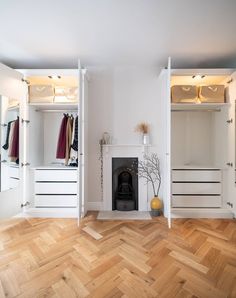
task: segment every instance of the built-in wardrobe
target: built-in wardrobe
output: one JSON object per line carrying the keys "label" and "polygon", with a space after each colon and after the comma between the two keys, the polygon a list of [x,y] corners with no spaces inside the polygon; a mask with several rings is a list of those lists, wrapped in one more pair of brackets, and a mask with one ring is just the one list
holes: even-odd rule
{"label": "built-in wardrobe", "polygon": [[[162,158],[164,187],[163,192],[164,212],[171,226],[171,218],[184,217],[189,218],[194,217],[203,218],[234,218],[236,193],[235,180],[235,110],[236,88],[236,73],[231,69],[171,69],[170,58],[168,67],[162,71],[159,77],[164,115],[163,120],[165,127],[165,136],[163,136],[164,149]],[[203,92],[207,93],[209,90],[215,98],[210,99],[202,97]],[[191,99],[181,97],[181,91],[195,94],[190,95]]]}
{"label": "built-in wardrobe", "polygon": [[[88,163],[87,152],[87,141],[88,113],[87,109],[88,103],[88,82],[86,70],[81,68],[75,69],[47,69],[13,70],[1,64],[0,72],[5,80],[6,90],[0,89],[5,96],[19,100],[18,110],[20,126],[20,137],[19,146],[20,156],[18,165],[19,173],[19,183],[18,192],[14,195],[16,204],[21,204],[15,210],[25,216],[52,217],[72,217],[79,218],[85,215],[87,211],[87,167]],[[7,91],[11,88],[15,88],[14,95]],[[14,205],[14,198],[10,204]]]}

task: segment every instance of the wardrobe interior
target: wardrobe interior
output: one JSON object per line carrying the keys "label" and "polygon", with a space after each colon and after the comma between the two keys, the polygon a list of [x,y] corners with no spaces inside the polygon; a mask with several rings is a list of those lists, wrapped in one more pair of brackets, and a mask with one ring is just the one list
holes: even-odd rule
{"label": "wardrobe interior", "polygon": [[1,146],[0,150],[1,158],[1,176],[0,191],[3,191],[17,187],[19,184],[19,164],[20,152],[19,147],[20,140],[19,117],[20,109],[18,100],[12,99],[5,96],[1,96],[0,110],[1,112],[0,119],[1,117],[1,143],[0,141]]}
{"label": "wardrobe interior", "polygon": [[[231,176],[231,166],[232,168],[230,153],[232,149],[232,130],[232,124],[230,119],[235,116],[231,113],[235,103],[230,88],[231,78],[229,74],[222,75],[210,75],[193,73],[190,75],[172,75],[171,80],[171,93],[172,97],[171,108],[171,156],[172,178],[172,207],[179,208],[227,208],[229,203],[229,187]],[[173,100],[173,87],[179,89],[180,87],[189,91],[191,87],[195,93],[196,90],[196,98],[177,100]],[[202,86],[209,91],[213,93],[219,88],[221,88],[221,98],[213,98],[209,100],[200,96]],[[235,107],[233,111],[235,114]]]}
{"label": "wardrobe interior", "polygon": [[196,100],[196,103],[172,103],[171,124],[171,130],[172,158],[171,162],[173,167],[179,166],[220,167],[225,167],[225,165],[228,141],[228,128],[225,122],[228,116],[230,100],[227,82],[231,79],[227,76],[206,76],[203,78],[193,78],[193,76],[173,76],[171,79],[171,86],[180,85],[225,85],[225,101],[221,103],[201,103]]}
{"label": "wardrobe interior", "polygon": [[[78,94],[76,90],[75,99],[70,101],[66,96],[58,96],[54,94],[50,100],[49,97],[36,100],[31,100],[29,90],[29,119],[30,123],[29,128],[28,145],[30,164],[32,166],[67,166],[65,158],[57,158],[57,149],[60,130],[63,117],[66,116],[70,117],[74,119],[78,116],[78,102],[77,98]],[[27,80],[30,88],[33,86],[47,86],[52,85],[53,87],[74,88],[78,88],[78,78],[70,76],[68,77],[52,78],[46,77],[28,77]]]}
{"label": "wardrobe interior", "polygon": [[[26,104],[26,118],[29,122],[25,123],[26,129],[26,159],[29,164],[28,180],[27,199],[30,203],[31,207],[38,207],[42,208],[49,207],[76,207],[77,203],[77,183],[78,153],[78,98],[79,94],[78,90],[79,86],[78,80],[78,76],[66,75],[30,76],[26,78],[28,86],[28,101]],[[75,142],[77,142],[74,149]]]}

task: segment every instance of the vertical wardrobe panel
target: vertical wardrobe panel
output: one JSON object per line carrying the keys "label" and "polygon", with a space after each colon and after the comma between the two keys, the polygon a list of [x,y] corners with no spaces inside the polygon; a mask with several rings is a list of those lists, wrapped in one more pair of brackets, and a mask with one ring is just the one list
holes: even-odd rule
{"label": "vertical wardrobe panel", "polygon": [[[24,76],[20,73],[0,63],[0,95],[19,100],[21,104],[21,102],[25,99],[27,91],[27,86],[22,80]],[[22,196],[22,170],[20,167],[20,186],[14,189],[6,191],[0,193],[0,218],[4,218],[9,217],[21,212]],[[20,144],[22,140],[21,129],[21,123],[20,126]],[[22,158],[22,151],[20,146],[20,161]]]}
{"label": "vertical wardrobe panel", "polygon": [[235,132],[236,126],[235,119],[236,121],[235,115],[235,111],[236,89],[236,73],[235,71],[232,75],[233,82],[229,84],[229,93],[230,105],[228,113],[228,118],[229,122],[227,122],[228,130],[228,160],[227,162],[231,165],[228,165],[228,181],[227,185],[228,193],[227,200],[231,205],[227,204],[227,205],[233,212],[235,217],[236,213],[236,197],[235,170],[236,166],[235,155],[235,144],[236,140],[235,139]]}
{"label": "vertical wardrobe panel", "polygon": [[171,59],[169,57],[168,62],[168,68],[164,70],[160,73],[159,80],[161,91],[161,96],[163,103],[163,131],[161,137],[163,140],[163,148],[162,153],[163,151],[162,162],[162,182],[164,210],[164,215],[168,220],[168,226],[171,227],[171,155],[170,157],[171,149],[171,108],[170,85],[171,63]]}
{"label": "vertical wardrobe panel", "polygon": [[87,211],[88,193],[88,95],[88,88],[86,80],[86,71],[81,68],[80,61],[79,63],[79,108],[78,106],[79,112],[79,122],[78,120],[79,128],[79,157],[80,155],[79,162],[79,194],[78,215],[78,219],[85,216]]}

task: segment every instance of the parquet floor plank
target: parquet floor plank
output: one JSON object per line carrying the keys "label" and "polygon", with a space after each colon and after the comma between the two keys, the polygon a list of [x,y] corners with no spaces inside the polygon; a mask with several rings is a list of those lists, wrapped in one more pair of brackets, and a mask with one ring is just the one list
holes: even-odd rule
{"label": "parquet floor plank", "polygon": [[236,221],[226,219],[179,219],[173,220],[173,228],[168,230],[166,219],[161,216],[150,221],[96,221],[97,212],[90,212],[81,223],[79,228],[75,219],[42,219],[38,218],[18,219],[11,219],[0,222],[0,298],[11,297],[25,298],[92,297],[118,298],[135,297],[187,298],[236,297]]}

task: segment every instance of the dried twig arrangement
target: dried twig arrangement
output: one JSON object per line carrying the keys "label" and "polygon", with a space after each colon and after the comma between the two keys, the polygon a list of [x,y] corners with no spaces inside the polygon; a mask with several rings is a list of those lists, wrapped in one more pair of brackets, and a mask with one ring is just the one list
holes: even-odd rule
{"label": "dried twig arrangement", "polygon": [[149,124],[145,122],[142,122],[138,124],[135,128],[135,132],[141,133],[144,134],[148,134],[150,129]]}
{"label": "dried twig arrangement", "polygon": [[150,156],[146,154],[144,156],[144,160],[138,162],[138,170],[137,174],[142,178],[146,179],[147,183],[150,182],[152,186],[153,190],[154,196],[158,196],[161,184],[160,166],[160,162],[158,157],[156,153],[152,153]]}

